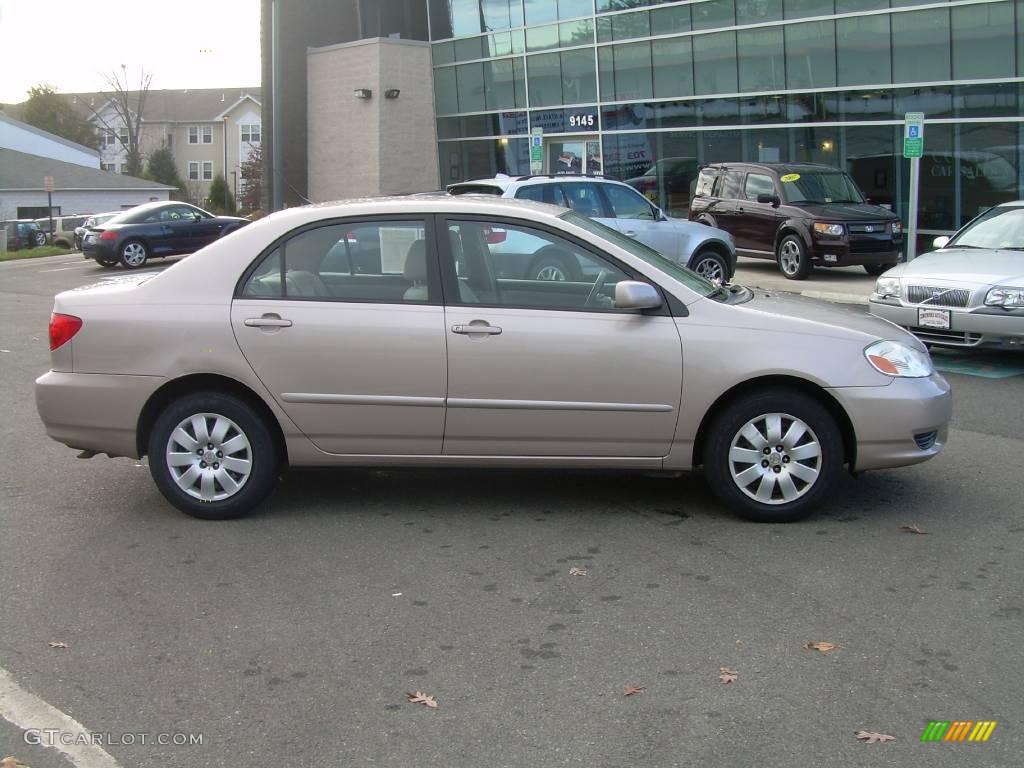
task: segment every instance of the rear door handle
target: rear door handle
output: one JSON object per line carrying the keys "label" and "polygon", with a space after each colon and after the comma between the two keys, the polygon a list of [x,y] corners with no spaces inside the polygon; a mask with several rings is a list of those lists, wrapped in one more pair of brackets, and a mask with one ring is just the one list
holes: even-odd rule
{"label": "rear door handle", "polygon": [[625,231],[624,234],[629,237],[633,238],[637,235],[636,231],[635,231],[629,230],[631,231]]}
{"label": "rear door handle", "polygon": [[470,324],[468,325],[454,325],[451,329],[453,333],[467,335],[478,334],[497,335],[502,333],[502,328],[489,325],[478,325]]}
{"label": "rear door handle", "polygon": [[249,318],[244,320],[244,325],[251,327],[292,327],[292,321],[287,319],[283,319],[277,316],[265,316],[258,318]]}

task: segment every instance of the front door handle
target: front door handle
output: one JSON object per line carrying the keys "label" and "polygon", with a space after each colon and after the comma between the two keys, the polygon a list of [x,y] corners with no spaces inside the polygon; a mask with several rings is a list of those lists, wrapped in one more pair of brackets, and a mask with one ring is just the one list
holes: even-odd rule
{"label": "front door handle", "polygon": [[624,231],[625,235],[632,238],[636,237],[636,231],[628,230],[630,231]]}
{"label": "front door handle", "polygon": [[265,315],[258,318],[249,318],[244,321],[244,326],[255,327],[266,327],[279,328],[292,326],[292,321],[287,319],[283,319],[276,315]]}
{"label": "front door handle", "polygon": [[477,334],[494,335],[502,334],[502,328],[484,324],[469,324],[467,325],[454,325],[451,329],[453,333],[467,335]]}

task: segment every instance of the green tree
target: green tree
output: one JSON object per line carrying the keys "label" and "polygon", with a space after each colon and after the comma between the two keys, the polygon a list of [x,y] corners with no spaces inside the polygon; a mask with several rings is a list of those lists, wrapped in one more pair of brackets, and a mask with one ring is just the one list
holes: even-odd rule
{"label": "green tree", "polygon": [[98,148],[99,140],[94,126],[76,112],[70,103],[48,84],[40,84],[29,89],[24,114],[24,121],[31,125],[77,143],[94,149]]}
{"label": "green tree", "polygon": [[163,146],[150,154],[144,176],[153,181],[175,187],[175,191],[171,193],[172,199],[185,200],[188,196],[185,184],[179,175],[173,154],[169,147]]}
{"label": "green tree", "polygon": [[231,194],[223,174],[218,174],[213,179],[210,185],[208,195],[210,210],[215,213],[220,214],[235,214],[235,202]]}
{"label": "green tree", "polygon": [[238,203],[242,210],[252,212],[260,209],[262,204],[263,178],[263,167],[262,144],[250,144],[248,158],[241,163],[240,172],[242,183]]}

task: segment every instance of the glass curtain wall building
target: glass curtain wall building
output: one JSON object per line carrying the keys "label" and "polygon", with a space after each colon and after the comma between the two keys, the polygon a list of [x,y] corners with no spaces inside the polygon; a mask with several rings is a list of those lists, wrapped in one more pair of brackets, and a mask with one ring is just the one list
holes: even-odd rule
{"label": "glass curtain wall building", "polygon": [[915,110],[926,114],[919,225],[924,233],[948,233],[993,203],[1024,197],[1024,0],[682,0],[428,0],[441,180],[446,183],[501,173],[528,174],[530,131],[543,129],[545,172],[587,168],[631,183],[672,214],[685,216],[699,165],[725,161],[810,161],[848,169],[867,196],[906,217],[909,163],[901,158],[903,113]]}

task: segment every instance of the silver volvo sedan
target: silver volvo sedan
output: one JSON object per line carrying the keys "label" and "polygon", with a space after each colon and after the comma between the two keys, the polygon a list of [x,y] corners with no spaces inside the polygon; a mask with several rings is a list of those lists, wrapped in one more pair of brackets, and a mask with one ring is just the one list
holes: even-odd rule
{"label": "silver volvo sedan", "polygon": [[951,238],[942,236],[933,242],[937,250],[889,270],[878,279],[869,303],[872,313],[906,328],[927,344],[946,347],[1024,349],[1024,200],[994,206],[969,222]]}
{"label": "silver volvo sedan", "polygon": [[[83,453],[148,458],[153,480],[172,505],[197,518],[222,519],[243,516],[269,495],[283,466],[438,466],[588,468],[681,471],[701,466],[720,499],[750,520],[778,522],[802,518],[828,497],[843,466],[856,471],[915,464],[937,455],[946,444],[951,392],[918,339],[889,323],[806,299],[715,285],[619,232],[571,211],[546,204],[467,196],[354,201],[285,210],[241,229],[158,274],[134,274],[58,294],[50,324],[52,369],[36,381],[37,407],[49,435]],[[554,249],[581,264],[576,281],[501,277],[508,250],[492,247],[495,240],[527,250]]]}

